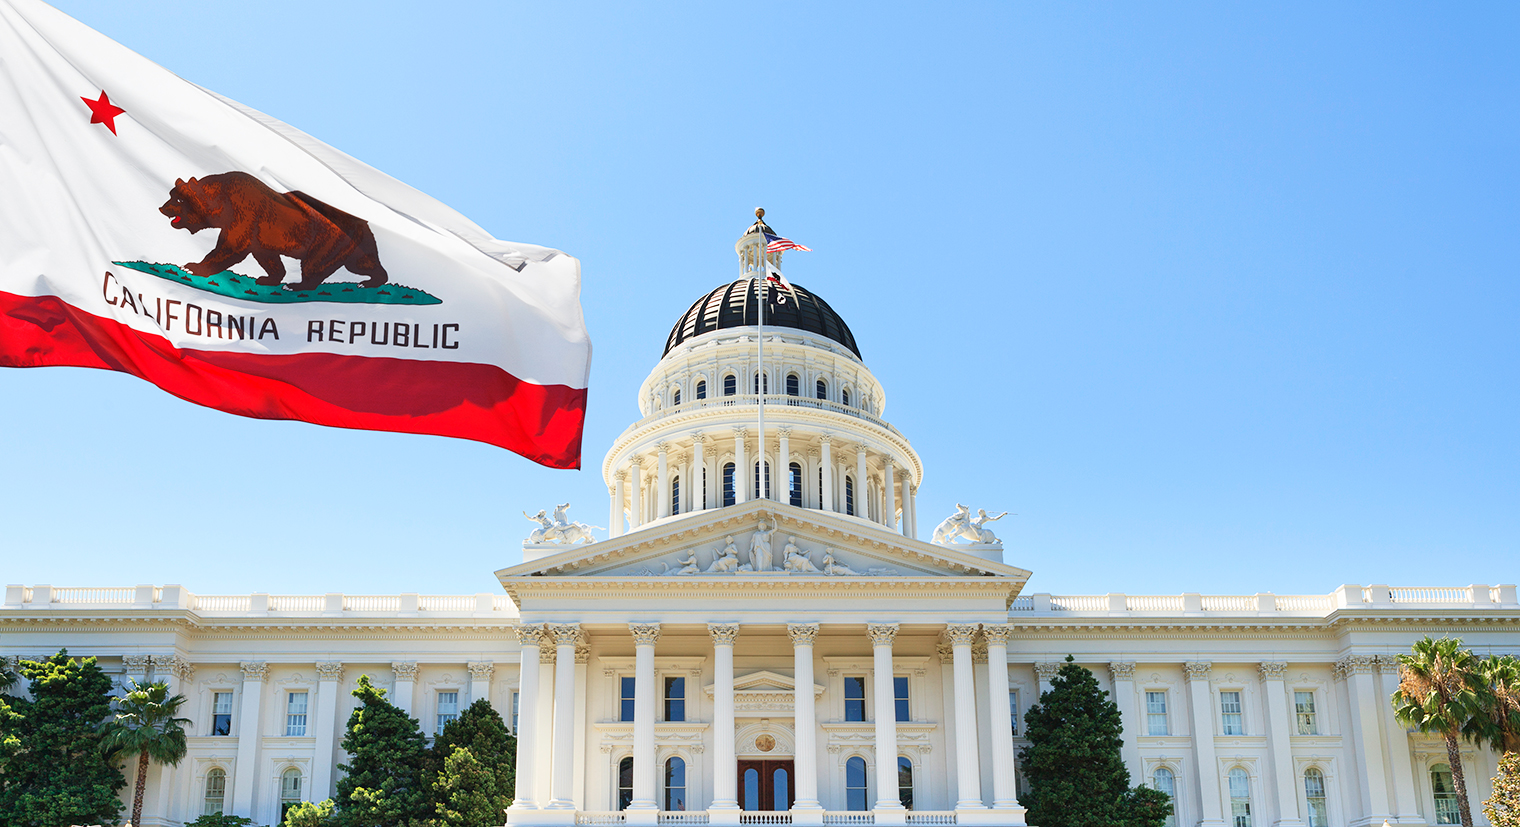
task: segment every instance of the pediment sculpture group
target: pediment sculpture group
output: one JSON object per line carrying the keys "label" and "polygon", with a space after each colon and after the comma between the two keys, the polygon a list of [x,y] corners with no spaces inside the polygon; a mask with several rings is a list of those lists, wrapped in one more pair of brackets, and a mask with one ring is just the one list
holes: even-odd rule
{"label": "pediment sculpture group", "polygon": [[989,516],[985,509],[978,509],[978,516],[972,517],[967,506],[957,503],[957,511],[938,525],[933,533],[932,542],[939,545],[952,545],[956,539],[963,539],[972,544],[1002,544],[993,531],[985,527],[986,523],[998,520],[1007,515],[1006,511],[996,516]]}
{"label": "pediment sculpture group", "polygon": [[530,545],[541,545],[553,543],[566,544],[573,544],[577,542],[592,543],[597,541],[592,534],[592,530],[605,530],[598,527],[568,519],[567,514],[570,503],[555,506],[552,518],[546,515],[546,511],[542,509],[535,515],[531,516],[524,512],[524,516],[531,521],[539,523],[540,527],[532,532],[524,543]]}
{"label": "pediment sculpture group", "polygon": [[815,564],[809,552],[802,550],[797,544],[797,536],[789,536],[781,552],[781,563],[777,565],[771,539],[777,529],[762,521],[751,536],[747,556],[748,562],[742,561],[740,551],[732,535],[725,536],[722,550],[714,551],[714,560],[704,568],[698,562],[696,549],[688,550],[686,558],[675,561],[680,567],[671,569],[668,564],[662,564],[666,569],[658,574],[665,576],[688,576],[702,574],[725,574],[743,572],[779,572],[801,574],[821,574],[827,576],[861,576],[861,573],[837,561],[834,556],[834,549],[826,547],[820,564]]}

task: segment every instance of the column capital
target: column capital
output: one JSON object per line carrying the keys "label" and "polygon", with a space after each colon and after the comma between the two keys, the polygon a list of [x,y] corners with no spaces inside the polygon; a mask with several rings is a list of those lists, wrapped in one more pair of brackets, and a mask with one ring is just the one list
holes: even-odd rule
{"label": "column capital", "polygon": [[171,655],[154,655],[151,660],[155,671],[166,670],[182,681],[187,681],[193,678],[194,666],[188,661],[176,654]]}
{"label": "column capital", "polygon": [[791,427],[781,427],[776,429],[779,437],[784,438],[789,438],[792,432]]}
{"label": "column capital", "polygon": [[245,661],[240,663],[240,667],[245,681],[262,681],[267,677],[268,665],[264,662]]}
{"label": "column capital", "polygon": [[467,663],[467,668],[473,680],[483,680],[490,679],[494,672],[494,662],[488,661],[473,661]]}
{"label": "column capital", "polygon": [[737,426],[732,429],[736,438],[742,440],[747,438],[749,432],[747,427],[741,426]]}
{"label": "column capital", "polygon": [[655,444],[656,450],[660,453],[667,453],[669,446],[668,442],[662,440]]}
{"label": "column capital", "polygon": [[576,623],[566,623],[564,624],[551,624],[547,626],[548,634],[552,636],[556,646],[573,645],[577,642],[580,634],[580,625]]}
{"label": "column capital", "polygon": [[1012,630],[1009,624],[1000,623],[998,624],[984,624],[982,631],[989,645],[1006,645],[1011,638]]}
{"label": "column capital", "polygon": [[1133,681],[1136,664],[1132,661],[1113,661],[1109,663],[1109,669],[1114,680]]}
{"label": "column capital", "polygon": [[725,646],[732,647],[739,633],[739,623],[708,623],[707,628],[715,646]]}
{"label": "column capital", "polygon": [[978,624],[947,624],[945,634],[952,646],[970,645],[974,642],[978,629]]}
{"label": "column capital", "polygon": [[582,634],[578,637],[574,652],[574,662],[577,664],[588,664],[590,651],[589,642],[583,631]]}
{"label": "column capital", "polygon": [[127,675],[140,682],[146,679],[146,675],[151,661],[151,656],[143,654],[123,655],[122,660]]}
{"label": "column capital", "polygon": [[1208,661],[1195,661],[1193,662],[1185,662],[1183,666],[1189,680],[1196,681],[1208,681],[1211,677],[1212,663]]}
{"label": "column capital", "polygon": [[618,470],[613,473],[613,478],[619,482],[625,481],[627,477],[627,473],[622,470]]}
{"label": "column capital", "polygon": [[972,660],[973,664],[987,664],[989,661],[988,652],[989,654],[988,646],[985,640],[979,639],[972,644]]}
{"label": "column capital", "polygon": [[629,629],[637,646],[655,646],[661,634],[660,623],[647,623],[645,624],[629,624]]}
{"label": "column capital", "polygon": [[1376,667],[1381,674],[1401,676],[1403,672],[1403,665],[1394,657],[1386,658],[1382,656],[1375,656]]}
{"label": "column capital", "polygon": [[821,625],[814,623],[801,623],[799,624],[788,624],[787,630],[794,646],[813,646]]}
{"label": "column capital", "polygon": [[315,663],[315,667],[319,677],[319,681],[342,681],[344,670],[344,663],[336,661],[324,661]]}
{"label": "column capital", "polygon": [[413,661],[402,662],[399,661],[390,663],[396,681],[404,680],[408,681],[415,680],[417,676],[419,667],[417,662]]}
{"label": "column capital", "polygon": [[826,433],[819,436],[820,443],[825,446],[830,445],[834,438],[832,434]]}
{"label": "column capital", "polygon": [[[539,660],[541,665],[555,665],[557,660],[557,647],[553,645],[544,645],[539,648],[540,655]],[[547,643],[552,644],[552,639],[546,638]]]}
{"label": "column capital", "polygon": [[873,647],[886,646],[891,646],[900,627],[898,623],[867,623],[867,633],[871,640]]}
{"label": "column capital", "polygon": [[699,445],[705,444],[706,436],[703,432],[699,431],[691,432],[691,438],[694,444]]}
{"label": "column capital", "polygon": [[1287,665],[1285,662],[1261,662],[1259,665],[1259,672],[1262,679],[1267,680],[1283,681],[1286,675]]}
{"label": "column capital", "polygon": [[1042,681],[1051,681],[1058,673],[1062,664],[1048,661],[1046,662],[1038,662],[1033,665],[1035,671],[1038,679]]}
{"label": "column capital", "polygon": [[632,469],[636,471],[641,471],[644,463],[644,457],[637,455],[629,457],[629,464]]}
{"label": "column capital", "polygon": [[1372,674],[1376,661],[1375,656],[1365,655],[1350,655],[1337,662],[1336,667],[1337,671],[1348,677],[1354,674]]}

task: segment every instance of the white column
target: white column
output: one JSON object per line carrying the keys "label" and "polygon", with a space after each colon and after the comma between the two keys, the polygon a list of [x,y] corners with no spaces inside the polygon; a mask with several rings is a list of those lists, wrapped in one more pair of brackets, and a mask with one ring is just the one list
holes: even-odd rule
{"label": "white column", "polygon": [[414,684],[418,670],[418,663],[413,662],[391,662],[394,678],[394,684],[393,703],[410,717],[412,713],[413,694]]}
{"label": "white column", "polygon": [[535,740],[536,759],[541,770],[538,774],[534,797],[542,809],[546,809],[553,796],[555,679],[556,651],[554,637],[550,628],[545,624],[540,650],[539,689],[537,711],[537,736]]}
{"label": "white column", "polygon": [[[976,624],[949,624],[946,629],[946,636],[951,644],[953,653],[954,687],[954,701],[956,708],[956,755],[958,796],[955,806],[956,811],[985,809],[981,799],[974,675],[971,650],[978,628]],[[1006,652],[1004,671],[1006,681]]]}
{"label": "white column", "polygon": [[535,741],[539,738],[537,712],[540,681],[539,677],[541,652],[540,647],[542,628],[526,626],[518,630],[521,649],[517,725],[516,796],[508,814],[510,823],[521,823],[522,819],[518,811],[539,809],[534,799],[536,779],[534,774],[538,764]]}
{"label": "white column", "polygon": [[823,472],[822,491],[822,500],[821,511],[835,511],[833,492],[834,486],[834,463],[831,456],[831,449],[832,435],[825,434],[820,437],[821,447],[821,467]]}
{"label": "white column", "polygon": [[895,494],[894,473],[894,467],[890,456],[883,457],[884,468],[883,503],[882,524],[895,531],[897,524],[896,519],[894,498]]}
{"label": "white column", "polygon": [[1191,727],[1197,767],[1197,781],[1202,807],[1202,818],[1198,823],[1199,827],[1221,827],[1225,825],[1223,805],[1224,793],[1220,785],[1215,746],[1215,735],[1213,693],[1210,682],[1212,662],[1188,662],[1183,665],[1188,678],[1192,714]]}
{"label": "white column", "polygon": [[[788,624],[788,632],[794,647],[794,686],[795,768],[796,790],[793,823],[822,825],[823,809],[818,798],[818,778],[816,737],[817,729],[814,687],[814,643],[820,627],[815,623],[803,624]],[[887,651],[890,664],[890,640]]]}
{"label": "white column", "polygon": [[[177,655],[167,656],[154,655],[152,661],[156,680],[164,680],[168,685],[168,693],[170,697],[181,693],[182,686],[193,679],[194,668],[191,664]],[[176,768],[172,765],[160,765],[158,799],[160,808],[166,814],[174,811],[177,806],[175,793],[178,785],[175,784]],[[5,659],[0,656],[0,663]]]}
{"label": "white column", "polygon": [[315,726],[313,732],[316,738],[310,790],[310,800],[321,801],[333,796],[332,777],[334,766],[333,752],[336,735],[336,710],[343,674],[343,664],[339,662],[317,662],[315,666],[319,680],[316,695]]}
{"label": "white column", "polygon": [[573,797],[578,809],[584,809],[588,800],[586,793],[587,760],[586,755],[587,740],[586,733],[589,722],[587,715],[588,694],[587,696],[589,651],[588,638],[584,631],[575,646],[574,701],[575,707],[573,716],[575,723],[573,761],[574,770]]}
{"label": "white column", "polygon": [[642,494],[643,483],[641,478],[643,461],[641,457],[634,457],[630,463],[630,494],[631,498],[629,520],[630,518],[630,530],[638,529],[643,523]]}
{"label": "white column", "polygon": [[1365,818],[1371,823],[1396,817],[1391,811],[1386,779],[1385,762],[1379,723],[1382,706],[1389,705],[1387,698],[1379,696],[1377,676],[1373,674],[1375,657],[1363,655],[1351,655],[1341,660],[1337,665],[1347,681],[1352,721],[1353,741],[1365,772],[1359,774],[1364,785],[1361,791]]}
{"label": "white column", "polygon": [[621,537],[624,532],[624,492],[625,472],[617,471],[614,475],[614,485],[611,496],[611,504],[609,518],[609,538]]}
{"label": "white column", "polygon": [[1009,624],[991,624],[983,627],[988,649],[988,677],[989,713],[988,730],[991,735],[992,751],[993,807],[999,809],[1016,809],[1020,806],[1017,799],[1015,758],[1012,741],[1012,717],[1009,700],[1007,644],[1012,632]]}
{"label": "white column", "polygon": [[1131,661],[1112,661],[1109,665],[1113,686],[1113,698],[1121,715],[1122,735],[1121,755],[1124,765],[1136,783],[1144,782],[1143,771],[1138,752],[1139,718],[1136,706],[1137,698],[1133,683],[1135,663]]}
{"label": "white column", "polygon": [[574,762],[574,703],[575,647],[580,629],[578,624],[553,624],[549,627],[556,646],[552,772],[551,798],[546,809],[562,810],[575,808],[573,796]]}
{"label": "white column", "polygon": [[710,499],[708,495],[705,471],[705,460],[704,455],[705,437],[702,433],[698,432],[693,435],[693,457],[691,479],[688,486],[692,492],[692,511],[705,510],[710,507]]}
{"label": "white column", "polygon": [[494,669],[494,662],[488,661],[475,661],[467,663],[467,669],[470,674],[470,686],[469,701],[472,705],[476,700],[485,700],[490,703],[490,690]]}
{"label": "white column", "polygon": [[748,466],[745,449],[745,444],[747,437],[747,428],[734,428],[735,448],[735,478],[734,482],[735,494],[735,505],[742,504],[748,501],[753,471]]}
{"label": "white column", "polygon": [[907,507],[908,511],[911,515],[911,534],[908,535],[914,539],[918,539],[917,532],[918,521],[916,511],[916,485],[910,491],[907,501]]}
{"label": "white column", "polygon": [[[894,693],[892,647],[900,625],[893,623],[869,623],[866,628],[873,647],[873,694],[874,698],[877,799],[874,806],[877,824],[890,823],[904,824],[905,811],[898,797],[897,770],[897,736]],[[974,750],[975,738],[974,732],[971,737]]]}
{"label": "white column", "polygon": [[1292,761],[1290,736],[1291,732],[1290,701],[1285,685],[1286,662],[1260,662],[1259,669],[1263,691],[1263,703],[1266,709],[1268,743],[1277,797],[1278,818],[1273,827],[1303,827],[1304,823],[1298,808],[1298,794],[1299,784]]}
{"label": "white column", "polygon": [[660,518],[671,516],[670,503],[670,479],[668,461],[668,444],[664,441],[657,443],[657,475],[656,512]]}
{"label": "white column", "polygon": [[262,734],[260,717],[262,696],[267,674],[267,664],[263,662],[242,662],[240,666],[243,674],[240,715],[237,723],[238,739],[233,787],[231,814],[252,818],[256,793],[255,786],[258,775],[256,768]]}
{"label": "white column", "polygon": [[635,705],[633,770],[634,780],[632,800],[627,810],[627,824],[656,824],[659,810],[656,794],[655,730],[654,726],[656,689],[655,684],[654,653],[656,643],[660,635],[660,624],[629,624],[636,646],[635,669]]}
{"label": "white column", "polygon": [[1038,686],[1038,691],[1041,696],[1051,690],[1051,681],[1059,671],[1060,664],[1052,662],[1040,662],[1033,665],[1036,673]]}
{"label": "white column", "polygon": [[[1395,804],[1399,814],[1399,821],[1416,822],[1420,820],[1419,809],[1415,794],[1414,772],[1410,752],[1408,730],[1395,720],[1392,703],[1382,703],[1384,718],[1384,730],[1387,735],[1390,758],[1391,773],[1394,780]],[[1397,689],[1400,677],[1398,662],[1379,657],[1377,663],[1381,678],[1381,697],[1390,698]]]}
{"label": "white column", "polygon": [[857,515],[869,520],[869,508],[867,492],[868,488],[867,481],[867,450],[863,444],[857,446],[855,453],[856,458],[855,491],[856,511]]}
{"label": "white column", "polygon": [[791,486],[790,481],[789,442],[790,428],[778,428],[778,444],[777,467],[773,472],[773,477],[779,481],[779,485],[774,484],[774,499],[779,502],[789,503]]}
{"label": "white column", "polygon": [[902,533],[910,538],[915,535],[912,527],[911,490],[911,476],[906,473],[901,482],[901,501],[903,513]]}
{"label": "white column", "polygon": [[734,645],[740,627],[735,623],[711,623],[707,626],[714,644],[714,751],[713,802],[709,809],[711,825],[737,825],[739,821],[739,808],[737,798],[737,767],[735,745]]}

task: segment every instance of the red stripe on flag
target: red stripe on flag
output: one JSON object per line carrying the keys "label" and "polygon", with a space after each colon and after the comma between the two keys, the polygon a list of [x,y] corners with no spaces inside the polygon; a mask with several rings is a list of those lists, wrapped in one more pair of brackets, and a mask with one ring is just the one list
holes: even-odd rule
{"label": "red stripe on flag", "polygon": [[476,440],[511,450],[551,468],[579,468],[587,390],[523,382],[497,366],[471,363],[438,362],[321,353],[271,355],[175,348],[168,340],[75,308],[56,297],[26,297],[0,291],[0,367],[70,366],[108,369],[135,375],[182,399],[229,413],[253,418],[298,420],[326,426],[435,435]]}

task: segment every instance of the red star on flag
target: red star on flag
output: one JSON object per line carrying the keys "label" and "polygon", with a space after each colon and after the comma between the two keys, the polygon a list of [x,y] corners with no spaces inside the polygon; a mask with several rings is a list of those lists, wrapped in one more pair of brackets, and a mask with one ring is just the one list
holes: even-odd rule
{"label": "red star on flag", "polygon": [[106,93],[102,90],[98,100],[91,100],[85,96],[80,98],[92,112],[90,124],[104,124],[113,134],[117,134],[114,122],[115,117],[124,113],[124,110],[111,103]]}

